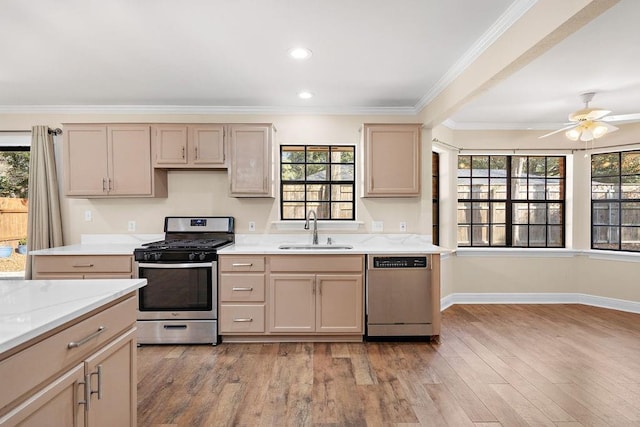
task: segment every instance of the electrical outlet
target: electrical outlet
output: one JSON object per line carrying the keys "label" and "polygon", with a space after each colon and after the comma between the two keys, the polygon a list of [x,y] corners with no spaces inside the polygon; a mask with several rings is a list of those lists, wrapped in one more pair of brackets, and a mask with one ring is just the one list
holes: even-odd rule
{"label": "electrical outlet", "polygon": [[399,224],[400,233],[401,232],[406,232],[407,230],[407,225],[405,221],[401,221]]}
{"label": "electrical outlet", "polygon": [[135,232],[136,228],[136,221],[132,220],[129,220],[127,226],[127,230],[130,232]]}
{"label": "electrical outlet", "polygon": [[92,221],[92,211],[90,210],[85,210],[84,215],[84,220],[88,222],[88,221]]}
{"label": "electrical outlet", "polygon": [[373,221],[372,226],[372,232],[383,232],[383,221]]}
{"label": "electrical outlet", "polygon": [[249,224],[249,231],[251,232],[255,232],[256,230],[256,223],[254,221],[250,221]]}

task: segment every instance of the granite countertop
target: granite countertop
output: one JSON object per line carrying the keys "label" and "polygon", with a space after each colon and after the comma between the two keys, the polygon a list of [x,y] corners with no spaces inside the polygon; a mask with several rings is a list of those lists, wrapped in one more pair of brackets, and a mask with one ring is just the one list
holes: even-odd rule
{"label": "granite countertop", "polygon": [[100,279],[99,280],[0,280],[0,354],[28,341],[65,323],[117,299],[146,285],[146,279]]}

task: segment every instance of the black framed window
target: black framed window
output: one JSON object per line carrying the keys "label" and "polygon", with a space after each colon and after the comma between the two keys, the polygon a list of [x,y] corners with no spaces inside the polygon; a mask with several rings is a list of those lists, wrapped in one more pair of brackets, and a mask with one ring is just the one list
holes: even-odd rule
{"label": "black framed window", "polygon": [[459,155],[458,160],[458,177],[457,181],[458,195],[458,246],[487,247],[543,247],[548,248],[565,246],[565,156],[555,156]]}
{"label": "black framed window", "polygon": [[0,146],[0,197],[17,198],[22,198],[26,199],[28,196],[28,190],[29,168],[30,148],[23,146]]}
{"label": "black framed window", "polygon": [[439,240],[440,219],[439,210],[439,154],[435,152],[432,152],[432,241],[434,245],[439,245]]}
{"label": "black framed window", "polygon": [[355,220],[355,146],[333,146],[308,145],[292,146],[280,146],[280,180],[281,220],[304,220],[309,210],[315,210],[319,219],[342,220]]}
{"label": "black framed window", "polygon": [[629,151],[597,154],[591,155],[591,249],[640,252],[640,151]]}

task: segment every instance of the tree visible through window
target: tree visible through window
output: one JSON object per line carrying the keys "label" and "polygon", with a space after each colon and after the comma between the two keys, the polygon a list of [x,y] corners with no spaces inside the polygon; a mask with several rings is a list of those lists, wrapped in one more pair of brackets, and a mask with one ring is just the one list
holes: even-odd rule
{"label": "tree visible through window", "polygon": [[344,220],[355,220],[355,146],[281,146],[280,154],[281,182],[281,219],[285,220],[300,219],[305,219],[308,210],[315,210],[319,219]]}
{"label": "tree visible through window", "polygon": [[0,197],[17,198],[27,198],[28,192],[29,166],[29,151],[24,151],[24,147],[17,150],[9,150],[5,147],[0,147],[0,163]]}
{"label": "tree visible through window", "polygon": [[565,158],[549,156],[507,156],[461,155],[458,160],[458,246],[521,247],[564,247]]}
{"label": "tree visible through window", "polygon": [[592,249],[640,252],[640,151],[621,152],[597,154],[591,156],[591,199],[592,209],[591,222],[592,226],[591,241]]}

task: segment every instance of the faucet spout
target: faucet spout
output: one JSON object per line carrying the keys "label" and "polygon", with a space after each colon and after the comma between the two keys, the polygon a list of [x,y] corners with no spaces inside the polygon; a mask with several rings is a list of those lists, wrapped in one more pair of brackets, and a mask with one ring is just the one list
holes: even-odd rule
{"label": "faucet spout", "polygon": [[317,246],[318,242],[317,221],[317,215],[316,211],[310,209],[307,215],[304,227],[305,230],[309,230],[310,226],[310,221],[312,215],[313,217],[313,237],[312,244]]}

